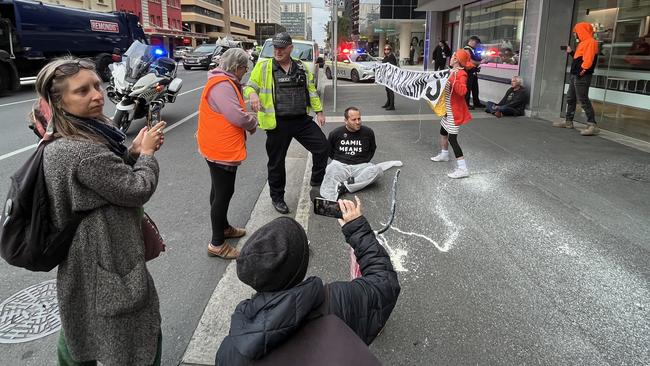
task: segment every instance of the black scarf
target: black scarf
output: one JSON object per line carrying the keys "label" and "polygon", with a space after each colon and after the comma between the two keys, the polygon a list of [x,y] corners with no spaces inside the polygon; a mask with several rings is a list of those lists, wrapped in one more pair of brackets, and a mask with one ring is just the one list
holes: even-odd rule
{"label": "black scarf", "polygon": [[108,147],[111,151],[121,158],[123,158],[129,149],[124,144],[126,137],[124,133],[115,127],[109,124],[96,119],[88,119],[79,117],[66,113],[66,116],[71,119],[75,123],[80,124],[84,127],[105,140]]}

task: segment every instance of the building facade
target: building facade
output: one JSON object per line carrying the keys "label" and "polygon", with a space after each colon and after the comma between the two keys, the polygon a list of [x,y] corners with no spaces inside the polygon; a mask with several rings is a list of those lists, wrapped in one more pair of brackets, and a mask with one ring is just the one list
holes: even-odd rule
{"label": "building facade", "polygon": [[214,42],[221,38],[228,37],[236,40],[247,41],[254,42],[255,30],[255,23],[248,18],[242,17],[232,13],[232,4],[236,1],[222,0],[180,0],[183,20],[183,28],[187,31],[199,35],[191,39],[191,46],[206,42]]}
{"label": "building facade", "polygon": [[[427,45],[425,51],[427,63],[438,40],[445,39],[453,49],[463,46],[469,36],[476,35],[482,40],[482,57],[487,60],[479,74],[482,99],[495,99],[507,89],[507,83],[512,76],[521,75],[530,93],[529,112],[532,116],[549,120],[561,119],[564,115],[570,60],[560,46],[570,44],[575,50],[576,42],[572,29],[578,21],[592,24],[599,47],[598,60],[589,93],[590,98],[596,111],[596,118],[601,128],[650,142],[650,1],[644,0],[497,0],[476,2],[443,0],[421,0],[417,10],[426,12]],[[586,116],[582,113],[575,117],[577,121],[586,122]]]}
{"label": "building facade", "polygon": [[230,0],[230,10],[232,14],[245,19],[248,19],[256,23],[271,23],[280,24],[280,13],[281,8],[280,0]]}
{"label": "building facade", "polygon": [[345,7],[343,11],[343,17],[344,17],[350,20],[350,31],[352,40],[359,40],[359,28],[360,6],[360,0],[345,0]]}
{"label": "building facade", "polygon": [[182,31],[181,9],[180,0],[115,0],[116,6],[116,10],[127,12],[138,16],[145,32],[152,44],[163,46],[170,53],[176,45],[183,45],[183,40],[187,35]]}
{"label": "building facade", "polygon": [[299,39],[303,39],[312,40],[312,4],[309,2],[303,2],[299,3],[295,2],[288,2],[283,1],[281,4],[281,19],[280,23],[292,37]]}

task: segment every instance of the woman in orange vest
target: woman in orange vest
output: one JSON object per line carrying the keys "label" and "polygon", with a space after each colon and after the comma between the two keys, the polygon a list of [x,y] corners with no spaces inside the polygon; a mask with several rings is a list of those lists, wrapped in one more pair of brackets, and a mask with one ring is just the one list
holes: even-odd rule
{"label": "woman in orange vest", "polygon": [[208,254],[226,259],[235,259],[239,254],[238,250],[229,244],[225,243],[225,239],[242,237],[246,233],[244,229],[231,226],[226,218],[230,201],[233,195],[237,168],[246,157],[246,130],[252,135],[256,130],[257,118],[247,113],[240,81],[248,70],[249,54],[242,49],[234,48],[225,51],[220,60],[220,66],[209,73],[207,82],[202,94],[199,106],[197,138],[199,151],[206,160],[210,170],[212,184],[210,193],[212,237],[208,247]]}

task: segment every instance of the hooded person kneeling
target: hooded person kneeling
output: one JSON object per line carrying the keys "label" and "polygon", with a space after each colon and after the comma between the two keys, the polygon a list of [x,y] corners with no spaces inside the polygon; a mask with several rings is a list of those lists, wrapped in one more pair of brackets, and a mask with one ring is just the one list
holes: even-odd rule
{"label": "hooded person kneeling", "polygon": [[338,201],[344,218],[339,220],[346,240],[354,250],[362,275],[357,279],[324,284],[319,277],[305,278],[309,262],[309,247],[306,233],[300,224],[288,217],[277,218],[256,231],[245,244],[237,260],[237,272],[239,279],[257,291],[253,298],[240,302],[232,316],[229,334],[223,341],[216,355],[216,365],[225,366],[282,364],[287,365],[375,365],[379,364],[367,347],[383,329],[396,303],[401,288],[387,252],[379,243],[367,220],[361,214],[361,202],[356,198],[357,204],[346,200]]}

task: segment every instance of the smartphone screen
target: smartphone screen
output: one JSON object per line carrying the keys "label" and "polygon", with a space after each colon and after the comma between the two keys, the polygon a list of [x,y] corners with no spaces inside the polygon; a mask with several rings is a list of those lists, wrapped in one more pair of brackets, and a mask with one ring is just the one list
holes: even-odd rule
{"label": "smartphone screen", "polygon": [[332,201],[326,200],[322,198],[316,197],[318,198],[314,198],[314,213],[320,215],[330,217],[338,218],[342,218],[342,213],[340,209],[339,205],[337,201]]}

